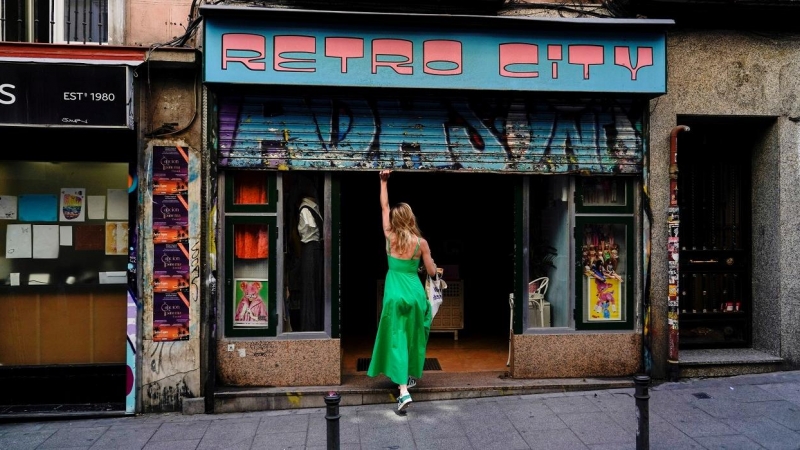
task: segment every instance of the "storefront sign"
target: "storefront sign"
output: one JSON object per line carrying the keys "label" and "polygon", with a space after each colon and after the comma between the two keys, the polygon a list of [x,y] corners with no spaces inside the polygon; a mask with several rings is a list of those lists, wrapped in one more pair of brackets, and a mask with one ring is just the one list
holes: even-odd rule
{"label": "storefront sign", "polygon": [[533,21],[528,28],[504,29],[447,28],[419,29],[413,26],[365,25],[252,21],[222,17],[205,17],[205,82],[228,83],[410,88],[435,88],[485,90],[631,93],[661,94],[666,92],[665,33],[623,30],[593,31],[575,29],[538,31]]}
{"label": "storefront sign", "polygon": [[130,102],[132,86],[129,76],[129,69],[124,66],[78,65],[68,64],[0,62],[0,125],[121,128],[132,128],[132,113]]}

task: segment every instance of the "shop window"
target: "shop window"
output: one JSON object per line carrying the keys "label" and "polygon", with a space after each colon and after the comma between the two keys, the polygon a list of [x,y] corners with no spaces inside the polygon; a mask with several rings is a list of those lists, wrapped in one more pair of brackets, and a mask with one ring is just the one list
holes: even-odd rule
{"label": "shop window", "polygon": [[226,174],[226,212],[276,212],[277,194],[275,184],[276,177],[274,173],[262,171],[231,171]]}
{"label": "shop window", "polygon": [[576,313],[576,327],[584,329],[623,329],[632,328],[633,305],[632,298],[633,291],[632,262],[633,251],[632,240],[632,218],[624,217],[576,217],[576,246],[580,263],[577,275],[578,292],[578,304],[575,309]]}
{"label": "shop window", "polygon": [[2,23],[2,40],[21,42],[68,43],[92,44],[119,43],[121,38],[114,38],[121,33],[114,25],[123,9],[121,0],[34,0],[30,1],[8,0],[0,0],[0,12],[4,19]]}
{"label": "shop window", "polygon": [[277,317],[275,279],[275,260],[273,253],[276,231],[276,218],[267,216],[253,217],[234,216],[226,218],[226,242],[230,247],[227,253],[225,307],[227,336],[275,336],[277,328]]}
{"label": "shop window", "polygon": [[528,326],[532,328],[563,327],[571,326],[571,305],[569,291],[569,283],[571,268],[569,260],[569,191],[570,185],[568,176],[531,177],[530,194],[529,276],[528,297]]}
{"label": "shop window", "polygon": [[581,177],[576,179],[576,213],[630,214],[633,210],[632,193],[632,184],[628,178],[610,177]]}
{"label": "shop window", "polygon": [[324,175],[315,173],[288,173],[283,175],[282,182],[283,193],[284,235],[286,242],[286,252],[284,280],[286,287],[286,313],[289,319],[285,325],[284,331],[324,331],[325,327],[324,242],[325,242],[324,197],[323,193]]}
{"label": "shop window", "polygon": [[259,336],[276,336],[278,329],[277,289],[275,275],[277,268],[277,253],[275,244],[277,240],[277,201],[276,176],[275,172],[255,171],[227,171],[225,175],[225,246],[226,250],[224,307],[226,324],[225,334],[232,337]]}
{"label": "shop window", "polygon": [[128,187],[129,164],[125,163],[97,162],[57,162],[5,161],[0,163],[0,290],[0,365],[30,365],[124,363],[126,358],[127,277],[130,209]]}

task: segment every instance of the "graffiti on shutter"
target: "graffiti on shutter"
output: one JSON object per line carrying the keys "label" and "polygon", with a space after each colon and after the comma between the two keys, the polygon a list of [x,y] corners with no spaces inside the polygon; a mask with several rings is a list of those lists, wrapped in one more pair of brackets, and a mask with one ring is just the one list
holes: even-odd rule
{"label": "graffiti on shutter", "polygon": [[472,172],[638,174],[642,172],[643,154],[643,116],[647,100],[622,99],[554,100],[482,97],[476,98],[410,96],[406,97],[268,96],[220,96],[218,104],[218,147],[220,166],[234,168],[293,170],[374,170],[380,168],[407,169],[425,171],[467,171]]}

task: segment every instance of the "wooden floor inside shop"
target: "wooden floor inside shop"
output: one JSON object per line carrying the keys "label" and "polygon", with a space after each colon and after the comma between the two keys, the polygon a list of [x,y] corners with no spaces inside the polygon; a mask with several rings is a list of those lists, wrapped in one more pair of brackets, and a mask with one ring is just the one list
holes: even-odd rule
{"label": "wooden floor inside shop", "polygon": [[[460,333],[456,341],[453,333],[443,333],[435,332],[430,335],[426,353],[426,359],[436,359],[442,369],[428,371],[428,373],[440,372],[451,373],[499,372],[508,370],[506,364],[508,360],[508,337],[465,336]],[[343,338],[341,342],[342,348],[342,375],[366,375],[366,371],[359,371],[358,362],[359,358],[371,358],[374,340],[370,338]]]}

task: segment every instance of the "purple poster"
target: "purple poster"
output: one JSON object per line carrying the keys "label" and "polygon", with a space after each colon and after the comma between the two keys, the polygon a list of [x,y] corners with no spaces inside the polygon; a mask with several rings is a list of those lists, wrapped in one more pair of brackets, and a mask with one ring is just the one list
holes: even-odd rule
{"label": "purple poster", "polygon": [[174,147],[154,146],[153,178],[154,182],[167,179],[188,181],[188,154],[186,150],[178,146]]}
{"label": "purple poster", "polygon": [[189,301],[186,293],[179,291],[175,292],[154,293],[154,299],[153,322],[153,341],[162,341],[185,340],[189,340]]}
{"label": "purple poster", "polygon": [[184,275],[189,273],[189,253],[185,243],[180,243],[158,244],[154,244],[154,274],[175,274]]}
{"label": "purple poster", "polygon": [[187,201],[183,195],[166,195],[164,196],[153,196],[153,225],[154,229],[165,227],[188,227],[188,205]]}

